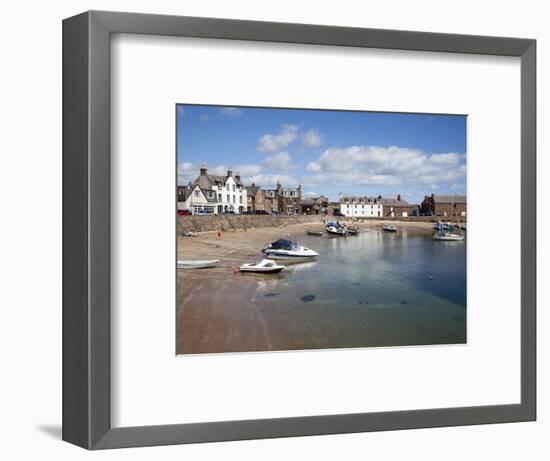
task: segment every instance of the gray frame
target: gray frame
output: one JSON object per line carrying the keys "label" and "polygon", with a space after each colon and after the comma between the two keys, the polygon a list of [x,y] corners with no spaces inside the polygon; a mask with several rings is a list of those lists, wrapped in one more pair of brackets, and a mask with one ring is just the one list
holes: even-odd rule
{"label": "gray frame", "polygon": [[[531,421],[536,419],[536,40],[523,39],[247,21],[92,11],[63,20],[63,439],[87,449],[96,449],[359,432],[508,422]],[[521,403],[517,404],[334,415],[137,427],[111,427],[110,418],[110,83],[110,33],[128,33],[259,41],[508,56],[521,57]]]}

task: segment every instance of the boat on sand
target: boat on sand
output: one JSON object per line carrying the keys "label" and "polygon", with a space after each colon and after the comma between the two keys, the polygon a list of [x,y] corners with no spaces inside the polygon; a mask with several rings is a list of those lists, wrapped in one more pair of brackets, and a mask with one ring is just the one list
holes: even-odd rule
{"label": "boat on sand", "polygon": [[277,273],[283,270],[285,267],[284,265],[280,265],[273,261],[268,259],[264,259],[256,263],[244,264],[240,266],[240,272],[263,273]]}
{"label": "boat on sand", "polygon": [[318,253],[313,250],[309,249],[287,239],[280,239],[271,243],[268,247],[263,249],[262,252],[266,254],[267,258],[276,260],[297,261],[309,261],[317,257]]}
{"label": "boat on sand", "polygon": [[396,226],[392,224],[386,224],[382,226],[383,230],[387,232],[397,232],[397,230],[398,230]]}
{"label": "boat on sand", "polygon": [[211,268],[216,266],[219,260],[178,260],[177,265],[178,269],[194,269]]}
{"label": "boat on sand", "polygon": [[309,235],[316,236],[322,236],[323,234],[323,232],[322,231],[308,230],[305,232]]}

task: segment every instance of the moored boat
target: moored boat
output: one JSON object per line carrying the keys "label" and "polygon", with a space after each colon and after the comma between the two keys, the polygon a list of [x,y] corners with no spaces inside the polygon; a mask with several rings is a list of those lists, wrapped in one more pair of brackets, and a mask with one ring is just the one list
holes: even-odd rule
{"label": "moored boat", "polygon": [[323,234],[323,232],[322,231],[308,230],[305,232],[309,235],[316,236],[322,236]]}
{"label": "moored boat", "polygon": [[433,237],[434,240],[445,241],[460,241],[464,240],[464,236],[462,235],[451,233],[452,232],[439,231],[434,234]]}
{"label": "moored boat", "polygon": [[178,260],[177,265],[178,269],[198,269],[215,267],[220,260]]}
{"label": "moored boat", "polygon": [[346,229],[338,223],[333,221],[328,223],[327,222],[326,229],[327,233],[336,235],[345,236],[347,233]]}
{"label": "moored boat", "polygon": [[240,266],[240,272],[263,273],[277,273],[283,270],[286,266],[278,264],[277,263],[268,259],[264,259],[256,263],[244,264]]}
{"label": "moored boat", "polygon": [[398,230],[396,226],[392,224],[386,224],[382,226],[383,230],[387,232],[397,232],[397,230]]}
{"label": "moored boat", "polygon": [[292,261],[308,261],[317,257],[318,253],[313,250],[309,249],[287,239],[280,239],[274,242],[273,242],[266,248],[262,250],[266,255],[270,259]]}

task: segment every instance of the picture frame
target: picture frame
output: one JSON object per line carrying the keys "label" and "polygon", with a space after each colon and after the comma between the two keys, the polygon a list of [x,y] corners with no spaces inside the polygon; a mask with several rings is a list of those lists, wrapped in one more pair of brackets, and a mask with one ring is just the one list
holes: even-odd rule
{"label": "picture frame", "polygon": [[[89,11],[63,21],[63,440],[87,449],[99,449],[330,434],[527,421],[536,420],[536,40],[526,39],[310,25],[96,11]],[[117,33],[289,43],[520,57],[521,63],[521,403],[515,404],[329,415],[131,427],[111,427],[110,262],[110,37]]]}

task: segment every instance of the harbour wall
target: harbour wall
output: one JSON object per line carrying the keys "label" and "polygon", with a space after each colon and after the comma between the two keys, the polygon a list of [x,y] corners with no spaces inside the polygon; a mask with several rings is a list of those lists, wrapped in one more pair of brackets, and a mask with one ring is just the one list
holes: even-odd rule
{"label": "harbour wall", "polygon": [[[293,224],[306,223],[319,223],[330,220],[337,220],[341,222],[389,221],[416,222],[430,222],[447,221],[451,218],[439,217],[378,217],[360,218],[312,215],[221,215],[199,216],[177,216],[177,227],[178,235],[188,232],[225,231],[263,227],[282,227]],[[465,222],[463,217],[460,222]]]}

